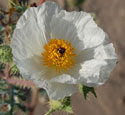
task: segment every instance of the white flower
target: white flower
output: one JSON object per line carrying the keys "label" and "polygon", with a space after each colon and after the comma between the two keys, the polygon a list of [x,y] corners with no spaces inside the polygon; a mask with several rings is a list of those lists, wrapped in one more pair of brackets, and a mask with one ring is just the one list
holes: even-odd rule
{"label": "white flower", "polygon": [[89,13],[83,12],[68,12],[62,9],[54,2],[46,2],[41,5],[42,6],[29,8],[21,17],[18,22],[12,38],[11,45],[13,54],[13,58],[22,75],[27,78],[31,80],[38,86],[41,88],[45,88],[48,94],[51,99],[59,99],[72,94],[78,91],[74,84],[83,84],[87,86],[93,86],[102,85],[109,77],[110,73],[116,64],[117,58],[114,50],[113,45],[109,40],[108,36],[102,29],[98,27]]}

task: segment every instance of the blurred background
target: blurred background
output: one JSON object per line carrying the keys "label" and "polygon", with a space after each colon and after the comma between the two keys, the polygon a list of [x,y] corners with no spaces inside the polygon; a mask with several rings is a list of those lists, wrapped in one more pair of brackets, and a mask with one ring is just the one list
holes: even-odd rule
{"label": "blurred background", "polygon": [[[73,100],[71,101],[74,113],[72,115],[125,115],[125,0],[52,0],[50,1],[55,1],[59,3],[63,8],[69,11],[74,11],[72,10],[80,11],[84,11],[92,13],[95,13],[97,22],[100,27],[106,32],[107,32],[116,49],[116,51],[118,55],[118,63],[116,67],[112,72],[109,80],[102,86],[96,88],[97,98],[97,100],[93,95],[89,94],[88,100],[84,100],[83,95],[79,93],[74,94],[71,99]],[[48,110],[48,106],[47,104],[43,104],[39,101],[35,110],[34,115],[44,115],[44,113]],[[8,9],[8,0],[0,0],[0,9],[3,10],[7,11]],[[67,113],[58,111],[52,114],[53,115],[69,115],[71,114]],[[25,115],[24,113],[17,109],[15,115]],[[30,4],[34,2],[38,3],[41,1],[39,0],[30,0]]]}

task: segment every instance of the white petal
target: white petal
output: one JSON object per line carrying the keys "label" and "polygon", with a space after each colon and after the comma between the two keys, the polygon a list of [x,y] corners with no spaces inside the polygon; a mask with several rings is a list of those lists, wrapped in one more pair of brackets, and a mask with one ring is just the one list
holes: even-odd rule
{"label": "white petal", "polygon": [[68,69],[67,71],[60,75],[53,77],[50,81],[55,83],[56,82],[61,83],[74,84],[78,84],[79,72],[80,68],[81,68],[80,64],[76,64],[72,69]]}
{"label": "white petal", "polygon": [[33,17],[31,21],[30,19],[26,24],[26,25],[19,29],[15,29],[11,42],[12,51],[14,56],[14,58],[20,59],[24,59],[29,58],[35,55],[39,55],[40,57],[42,50],[43,52],[43,46],[46,42],[44,38],[44,35],[40,31],[38,27],[35,19]]}
{"label": "white petal", "polygon": [[58,74],[54,68],[47,68],[49,67],[42,65],[45,63],[42,61],[42,57],[40,56],[36,56],[36,55],[29,58],[25,59],[14,59],[15,64],[16,64],[19,69],[21,74],[25,77],[33,81],[39,80],[41,83],[42,85],[43,80],[49,80],[57,76],[59,76],[59,72]]}
{"label": "white petal", "polygon": [[81,48],[85,47],[84,46],[83,43],[79,40],[78,36],[77,29],[73,23],[73,19],[76,17],[68,18],[72,20],[64,19],[69,16],[66,15],[68,12],[61,10],[59,14],[54,17],[53,18],[50,24],[51,32],[51,38],[61,39],[68,40],[70,42],[71,42],[73,48],[75,48],[76,52],[79,52]]}
{"label": "white petal", "polygon": [[33,56],[33,57],[21,60],[19,59],[15,59],[14,61],[17,66],[22,74],[32,75],[36,74],[40,72],[42,72],[43,68],[42,64],[43,66],[43,64],[41,60],[41,57],[37,56]]}
{"label": "white petal", "polygon": [[[75,88],[75,85],[62,83],[52,82],[49,80],[48,80],[44,78],[49,76],[43,76],[45,75],[43,69],[42,70],[39,74],[38,71],[39,70],[33,70],[35,67],[33,68],[34,67],[29,67],[29,65],[27,70],[30,70],[31,68],[32,72],[31,73],[30,71],[31,75],[27,75],[27,74],[24,73],[24,75],[26,75],[26,77],[34,82],[38,87],[46,89],[47,92],[50,99],[55,99],[53,100],[61,99],[67,96],[71,96],[73,94],[78,90],[76,86]],[[28,71],[25,73],[29,73],[30,72]]]}
{"label": "white petal", "polygon": [[110,59],[117,59],[117,56],[115,52],[115,47],[114,49],[113,44],[106,40],[104,41],[106,42],[104,42],[100,45],[96,47],[92,48],[89,48],[85,49],[79,53],[76,59],[78,60],[76,60],[78,65],[79,62],[80,63],[84,62],[88,60],[95,59],[101,60]]}
{"label": "white petal", "polygon": [[94,60],[87,61],[81,64],[77,64],[74,68],[73,70],[70,70],[66,72],[66,73],[56,77],[52,79],[51,78],[51,82],[65,83],[72,84],[80,84],[80,83],[91,87],[104,84],[106,80],[108,80],[109,77],[111,72],[115,66],[117,61],[117,59],[107,60],[100,60],[92,59]]}
{"label": "white petal", "polygon": [[37,8],[35,7],[30,7],[32,8],[28,8],[23,14],[18,21],[16,25],[16,28],[19,28],[17,29],[21,28],[26,25],[27,21],[31,20],[31,18],[36,17],[36,16],[38,12]]}
{"label": "white petal", "polygon": [[115,50],[112,43],[111,43],[109,44],[108,44],[104,46],[105,45],[100,45],[99,47],[95,48],[94,54],[94,58],[99,59],[117,59],[117,54],[116,56]]}
{"label": "white petal", "polygon": [[92,48],[97,46],[101,44],[104,42],[106,35],[97,25],[93,20],[93,19],[90,14],[83,12],[67,12],[63,10],[61,10],[59,14],[54,17],[53,18],[51,22],[51,26],[52,38],[61,38],[67,40],[69,40],[72,44],[76,51],[80,51],[87,48]]}
{"label": "white petal", "polygon": [[32,7],[27,9],[20,18],[16,25],[17,28],[19,28],[23,27],[26,23],[26,22],[30,20],[30,18],[35,17],[38,22],[37,21],[39,28],[40,26],[40,28],[44,26],[48,26],[53,16],[59,13],[60,11],[61,10],[62,10],[60,6],[55,2],[52,2],[48,1],[46,2],[45,2],[41,5],[37,7]]}
{"label": "white petal", "polygon": [[[38,8],[39,11],[37,15],[38,19],[37,18],[39,28],[41,29],[42,26],[46,31],[45,32],[46,37],[48,40],[49,42],[50,36],[50,23],[53,17],[56,17],[54,16],[59,14],[58,13],[63,9],[55,2],[54,2],[50,1],[52,2],[49,1],[45,2],[40,6]],[[43,26],[44,24],[44,28]],[[45,22],[47,23],[44,23]]]}
{"label": "white petal", "polygon": [[67,96],[71,96],[73,94],[77,91],[77,87],[76,89],[75,85],[66,84],[58,83],[54,82],[56,83],[53,83],[45,81],[44,84],[41,84],[40,81],[35,81],[35,82],[38,86],[43,88],[46,89],[47,92],[50,99],[54,99],[55,100],[63,98]]}
{"label": "white petal", "polygon": [[[89,84],[96,85],[102,84],[109,78],[110,74],[110,73],[115,66],[117,61],[117,58],[113,44],[106,41],[104,44],[106,45],[101,45],[96,48],[92,48],[86,49],[81,52],[80,52],[79,56],[77,60],[77,64],[71,69],[67,70],[68,71],[64,73],[66,74],[61,75],[56,77],[51,80],[53,82],[65,83],[74,84],[83,83],[87,85],[91,85]],[[94,81],[89,81],[87,80],[91,79]],[[98,76],[94,74],[98,73]],[[102,72],[103,70],[104,72],[104,73]]]}
{"label": "white petal", "polygon": [[61,10],[61,8],[54,2],[45,2],[45,3],[38,7],[37,8],[33,7],[28,9],[21,17],[18,22],[15,30],[14,31],[13,37],[11,42],[11,46],[13,51],[13,53],[16,57],[17,58],[22,58],[20,59],[29,58],[30,56],[37,55],[41,55],[42,50],[43,52],[43,47],[45,43],[47,43],[50,32],[49,33],[50,27],[49,29],[50,22],[53,16]]}
{"label": "white petal", "polygon": [[[49,23],[54,15],[60,11],[61,9],[56,3],[52,2],[45,2],[44,4],[36,8],[34,7],[28,9],[21,17],[18,22],[14,31],[13,37],[11,43],[12,50],[13,54],[13,57],[14,61],[20,70],[23,76],[27,76],[31,78],[29,79],[32,79],[32,74],[37,74],[41,71],[46,69],[44,68],[43,67],[41,53],[43,52],[43,47],[46,42],[47,44],[47,38],[46,33],[48,32],[49,24]],[[37,63],[33,60],[36,60],[37,57],[41,58],[40,60],[39,58],[39,63]]]}
{"label": "white petal", "polygon": [[82,67],[79,72],[79,76],[80,76],[78,79],[80,82],[86,85],[91,87],[93,86],[100,85],[104,84],[104,83],[109,77],[111,72],[115,66],[116,64],[117,59],[114,59],[110,60],[112,59],[106,60],[100,60],[92,59],[94,60],[87,61],[81,65]]}

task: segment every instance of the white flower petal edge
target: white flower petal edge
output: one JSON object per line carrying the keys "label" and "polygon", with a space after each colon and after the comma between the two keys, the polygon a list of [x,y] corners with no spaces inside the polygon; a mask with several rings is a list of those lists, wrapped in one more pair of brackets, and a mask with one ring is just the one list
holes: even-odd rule
{"label": "white flower petal edge", "polygon": [[46,92],[47,90],[49,97],[52,99],[56,99],[54,100],[59,99],[66,97],[66,96],[70,96],[76,92],[77,90],[77,89],[74,85],[68,84],[53,83],[49,83],[47,87],[46,88]]}
{"label": "white flower petal edge", "polygon": [[55,99],[53,100],[61,99],[67,96],[71,96],[73,94],[77,91],[77,87],[75,85],[62,83],[55,83],[57,82],[52,83],[48,81],[43,81],[43,84],[40,83],[42,82],[38,80],[34,80],[35,84],[36,84],[40,87],[44,87],[46,90],[50,99]]}

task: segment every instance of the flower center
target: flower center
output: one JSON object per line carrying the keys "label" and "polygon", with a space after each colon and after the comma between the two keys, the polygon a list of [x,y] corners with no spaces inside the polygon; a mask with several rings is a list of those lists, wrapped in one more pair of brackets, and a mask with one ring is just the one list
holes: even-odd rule
{"label": "flower center", "polygon": [[57,72],[60,72],[62,70],[66,71],[69,68],[70,69],[74,66],[75,62],[74,56],[75,58],[76,56],[76,55],[74,51],[74,47],[73,49],[72,46],[70,42],[68,40],[66,41],[62,39],[50,39],[50,41],[48,42],[49,43],[44,45],[44,50],[46,50],[42,53],[43,57],[44,65],[47,66],[51,67],[55,67]]}

